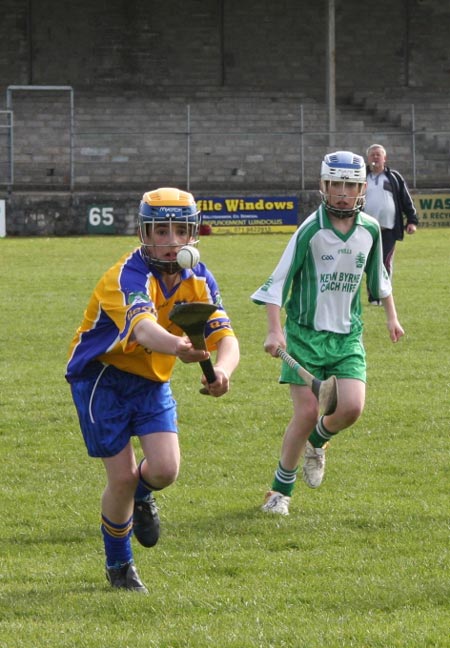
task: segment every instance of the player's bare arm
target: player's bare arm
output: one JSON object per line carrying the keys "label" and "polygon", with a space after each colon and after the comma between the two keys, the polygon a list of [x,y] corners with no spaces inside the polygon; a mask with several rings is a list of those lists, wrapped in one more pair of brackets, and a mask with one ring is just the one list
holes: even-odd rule
{"label": "player's bare arm", "polygon": [[286,342],[281,323],[280,315],[281,309],[277,304],[272,304],[268,303],[266,306],[266,310],[268,330],[264,345],[264,350],[274,357],[278,357],[278,348],[286,349]]}
{"label": "player's bare arm", "polygon": [[186,363],[199,362],[207,359],[210,355],[207,351],[195,349],[189,339],[190,338],[176,336],[170,333],[157,323],[149,319],[141,319],[135,326],[133,330],[132,337],[137,343],[146,348],[157,352],[176,356]]}
{"label": "player's bare arm", "polygon": [[230,378],[239,363],[240,356],[239,345],[236,337],[228,336],[221,339],[217,345],[217,350],[216,361],[214,365],[214,372],[217,379],[213,382],[208,384],[206,377],[203,375],[201,379],[204,386],[208,391],[210,395],[217,397],[221,396],[229,391],[230,387]]}
{"label": "player's bare arm", "polygon": [[392,294],[387,297],[381,300],[386,313],[387,325],[391,341],[395,343],[404,335],[404,330],[398,320],[393,296]]}

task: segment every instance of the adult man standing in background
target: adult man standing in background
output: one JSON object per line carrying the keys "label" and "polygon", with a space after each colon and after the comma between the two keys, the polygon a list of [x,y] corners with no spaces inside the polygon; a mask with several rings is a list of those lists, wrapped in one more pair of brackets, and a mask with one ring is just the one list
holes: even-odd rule
{"label": "adult man standing in background", "polygon": [[[377,219],[381,227],[383,250],[383,261],[389,276],[392,280],[394,254],[396,241],[403,239],[405,228],[408,235],[415,233],[418,222],[416,210],[405,180],[399,172],[390,168],[385,164],[387,155],[384,147],[379,144],[372,144],[367,150],[367,180],[366,199],[364,211]],[[374,305],[381,305],[380,301],[376,299],[369,292],[368,297],[370,303]],[[406,216],[406,228],[404,221]]]}

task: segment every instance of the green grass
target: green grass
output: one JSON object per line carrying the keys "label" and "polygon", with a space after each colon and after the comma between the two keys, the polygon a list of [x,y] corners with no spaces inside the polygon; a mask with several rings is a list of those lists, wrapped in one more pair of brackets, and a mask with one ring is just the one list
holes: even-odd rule
{"label": "green grass", "polygon": [[155,549],[147,550],[134,543],[136,564],[152,595],[146,597],[110,590],[103,575],[103,551],[99,525],[99,502],[105,479],[101,463],[87,457],[64,375],[67,348],[96,280],[135,240],[122,237],[0,240],[0,267],[2,282],[0,381],[0,434],[2,530],[0,536],[0,645],[4,648],[67,647],[106,648],[207,648],[439,647],[450,646],[449,517],[449,463],[448,459],[450,230],[421,230],[397,246],[394,285],[397,307],[406,335],[397,346],[389,342],[382,309],[365,307],[369,380],[366,409],[359,422],[336,439],[330,449],[324,486],[313,492],[299,480],[288,518],[265,516],[258,510],[277,463],[281,437],[291,412],[287,388],[277,384],[279,362],[263,353],[265,315],[248,297],[268,275],[289,239],[285,235],[213,236],[201,240],[202,257],[215,272],[241,343],[242,359],[229,394],[220,400],[200,396],[198,366],[177,364],[172,387],[178,400],[182,465],[179,481],[158,496],[164,533]]}

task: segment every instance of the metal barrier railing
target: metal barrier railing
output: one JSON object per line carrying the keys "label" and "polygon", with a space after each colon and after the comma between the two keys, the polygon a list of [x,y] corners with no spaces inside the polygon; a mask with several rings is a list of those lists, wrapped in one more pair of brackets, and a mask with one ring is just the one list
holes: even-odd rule
{"label": "metal barrier railing", "polygon": [[12,185],[12,142],[13,138],[14,116],[12,110],[0,110],[0,184]]}
{"label": "metal barrier railing", "polygon": [[[9,172],[0,175],[0,183],[13,189],[17,186],[85,190],[103,188],[146,186],[150,177],[153,184],[170,181],[184,186],[231,190],[241,187],[247,189],[290,189],[294,186],[303,190],[317,186],[320,161],[325,153],[337,148],[354,150],[364,156],[368,145],[374,142],[383,144],[389,152],[389,163],[399,168],[412,188],[416,188],[419,180],[425,186],[424,178],[431,164],[426,156],[431,148],[436,147],[431,140],[439,141],[444,152],[449,147],[450,131],[433,131],[417,128],[414,104],[410,106],[409,127],[381,131],[359,130],[309,130],[305,125],[305,106],[299,105],[298,128],[282,130],[203,130],[200,116],[193,113],[190,105],[181,106],[177,117],[179,129],[169,130],[131,130],[128,121],[126,129],[101,131],[94,126],[75,132],[75,111],[74,92],[72,86],[9,86],[7,90],[7,111],[0,111],[6,115],[7,123],[0,126],[0,166],[7,166]],[[59,161],[42,155],[19,160],[15,159],[15,126],[13,95],[20,91],[67,92],[69,96],[69,114],[67,124],[61,127]],[[56,177],[50,164],[64,166],[61,162],[62,149],[66,150],[65,169]],[[449,184],[448,164],[440,163],[441,181]],[[402,149],[402,155],[395,152]]]}

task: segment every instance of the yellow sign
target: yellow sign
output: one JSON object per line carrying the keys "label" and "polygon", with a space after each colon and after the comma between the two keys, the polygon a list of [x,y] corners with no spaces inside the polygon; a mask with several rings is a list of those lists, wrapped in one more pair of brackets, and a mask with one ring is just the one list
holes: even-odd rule
{"label": "yellow sign", "polygon": [[294,196],[280,196],[230,197],[226,198],[208,196],[210,197],[198,197],[196,201],[198,207],[201,211],[203,224],[211,227],[213,233],[228,234],[256,234],[278,232],[294,232],[297,228],[298,206],[298,198]]}
{"label": "yellow sign", "polygon": [[450,194],[437,194],[417,194],[412,196],[417,212],[419,223],[419,227],[450,227]]}
{"label": "yellow sign", "polygon": [[236,226],[229,224],[217,226],[215,223],[211,230],[216,234],[252,234],[275,233],[290,233],[295,232],[297,226],[287,225],[275,225],[271,224],[263,225],[248,225]]}

